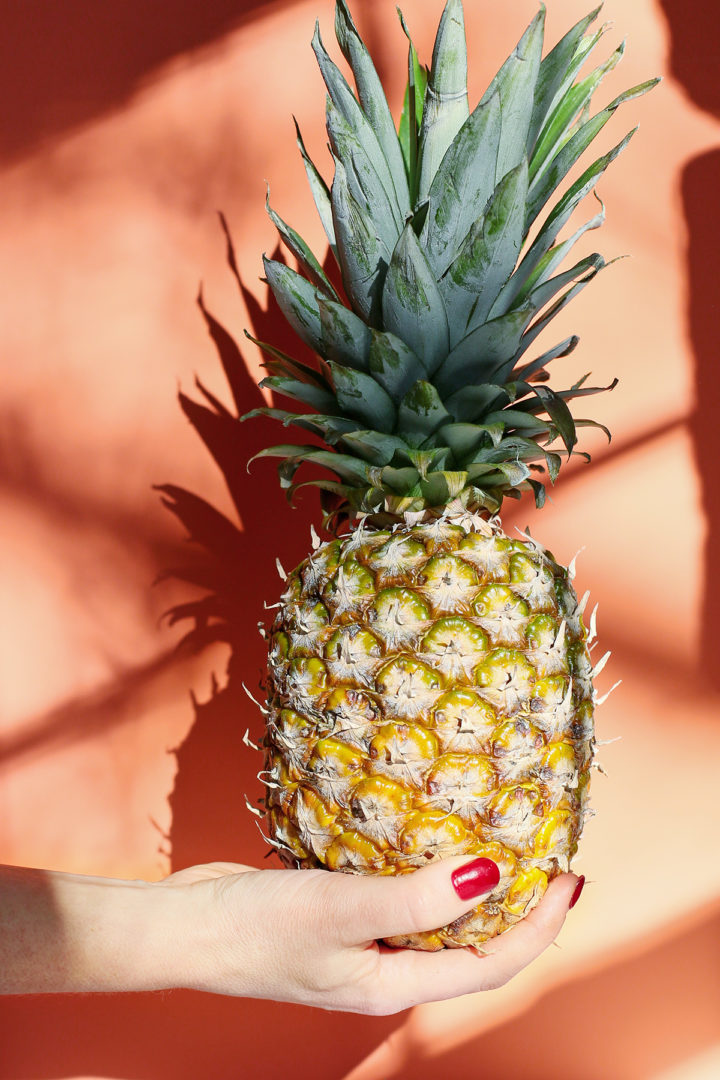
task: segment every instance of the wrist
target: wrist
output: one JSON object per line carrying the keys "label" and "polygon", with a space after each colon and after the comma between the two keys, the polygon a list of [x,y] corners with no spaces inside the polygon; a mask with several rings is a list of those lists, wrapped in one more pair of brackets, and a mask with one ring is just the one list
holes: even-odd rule
{"label": "wrist", "polygon": [[0,867],[0,993],[95,992],[153,990],[179,985],[178,949],[182,947],[183,902],[174,892],[143,881],[126,881],[14,867]]}
{"label": "wrist", "polygon": [[150,891],[143,900],[146,916],[144,945],[138,949],[136,964],[139,978],[147,984],[142,989],[182,989],[211,990],[217,978],[222,952],[214,913],[216,904],[215,882],[210,879],[182,884],[159,882],[149,886]]}
{"label": "wrist", "polygon": [[49,986],[48,990],[64,990],[80,992],[111,992],[159,990],[171,987],[172,960],[170,926],[173,921],[173,897],[161,895],[157,885],[143,881],[129,881],[50,873],[48,877],[61,940],[61,950],[57,967],[58,986]]}
{"label": "wrist", "polygon": [[184,884],[87,878],[74,878],[74,890],[68,875],[57,875],[64,879],[62,892],[70,897],[66,919],[68,927],[77,927],[72,937],[79,943],[72,957],[69,974],[72,984],[62,988],[84,991],[153,991],[173,989],[210,989],[216,981],[222,955],[213,912],[215,907],[214,882],[206,881]]}

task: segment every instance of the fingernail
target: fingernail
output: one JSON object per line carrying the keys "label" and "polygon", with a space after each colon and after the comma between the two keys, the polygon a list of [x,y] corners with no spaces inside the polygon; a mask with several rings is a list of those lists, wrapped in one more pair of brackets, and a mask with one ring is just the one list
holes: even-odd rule
{"label": "fingernail", "polygon": [[578,901],[581,895],[586,880],[583,874],[579,878],[571,898],[569,905],[568,910],[572,909]]}
{"label": "fingernail", "polygon": [[500,872],[496,863],[488,858],[477,858],[454,871],[451,877],[453,886],[460,899],[467,900],[481,895],[490,891],[500,882]]}

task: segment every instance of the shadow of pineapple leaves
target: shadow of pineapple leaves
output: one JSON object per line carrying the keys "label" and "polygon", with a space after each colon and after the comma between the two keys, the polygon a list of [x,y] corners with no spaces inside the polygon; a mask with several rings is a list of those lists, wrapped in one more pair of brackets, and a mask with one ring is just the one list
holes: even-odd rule
{"label": "shadow of pineapple leaves", "polygon": [[[195,719],[187,737],[175,751],[178,770],[170,801],[172,813],[171,842],[173,871],[212,858],[258,863],[269,851],[244,800],[258,801],[261,760],[242,739],[248,730],[257,741],[262,727],[259,715],[243,686],[261,698],[266,645],[256,630],[258,622],[268,621],[266,607],[280,591],[275,559],[288,566],[296,564],[307,550],[310,522],[320,518],[314,493],[293,510],[287,505],[270,464],[261,461],[249,471],[246,464],[259,449],[278,440],[278,424],[263,417],[244,424],[239,418],[246,412],[266,403],[235,338],[208,310],[201,289],[197,301],[229,386],[233,409],[228,408],[196,378],[200,400],[179,392],[180,408],[222,472],[238,520],[232,520],[202,497],[169,482],[158,486],[163,503],[186,529],[189,550],[184,561],[167,569],[163,576],[179,579],[201,593],[171,607],[166,616],[171,624],[191,623],[178,648],[195,652],[214,642],[225,642],[231,649],[224,682],[214,680],[208,701],[193,700]],[[250,316],[253,336],[298,354],[298,345],[271,295],[264,309],[242,282],[226,222],[220,217],[227,241],[227,260]]]}
{"label": "shadow of pineapple leaves", "polygon": [[[266,0],[216,0],[211,4],[199,4],[193,0],[166,0],[161,4],[149,4],[143,0],[122,0],[90,5],[84,0],[65,0],[61,3],[28,4],[23,0],[6,0],[2,9],[2,35],[0,39],[0,90],[6,106],[0,133],[0,159],[11,160],[29,152],[37,143],[60,138],[69,131],[123,106],[139,88],[149,86],[172,60],[219,42],[245,24],[265,17]],[[298,0],[282,0],[282,7],[291,7]]]}

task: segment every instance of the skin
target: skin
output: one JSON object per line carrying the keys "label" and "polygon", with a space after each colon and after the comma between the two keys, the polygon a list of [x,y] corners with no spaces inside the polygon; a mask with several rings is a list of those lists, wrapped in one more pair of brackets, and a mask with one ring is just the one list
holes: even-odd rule
{"label": "skin", "polygon": [[0,992],[9,993],[148,991],[183,987],[215,993],[298,1003],[334,1010],[386,1016],[420,1003],[501,987],[551,944],[562,927],[578,877],[569,873],[555,878],[540,904],[514,928],[488,943],[482,952],[471,947],[428,954],[378,945],[380,937],[432,929],[455,919],[475,906],[478,900],[460,901],[451,884],[451,873],[468,858],[450,858],[401,877],[360,877],[318,870],[259,870],[238,864],[212,863],[183,870],[158,883],[123,881],[9,867],[0,868]]}

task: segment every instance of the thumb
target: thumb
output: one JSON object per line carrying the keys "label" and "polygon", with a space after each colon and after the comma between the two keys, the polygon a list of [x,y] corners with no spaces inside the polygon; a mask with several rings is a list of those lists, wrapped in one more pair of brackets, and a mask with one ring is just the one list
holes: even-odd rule
{"label": "thumb", "polygon": [[348,928],[349,944],[433,930],[454,921],[477,905],[481,899],[496,887],[500,879],[500,872],[496,863],[486,858],[469,859],[465,856],[438,860],[419,870],[395,876],[356,876],[336,875],[346,894],[344,906],[350,917],[343,921]]}

